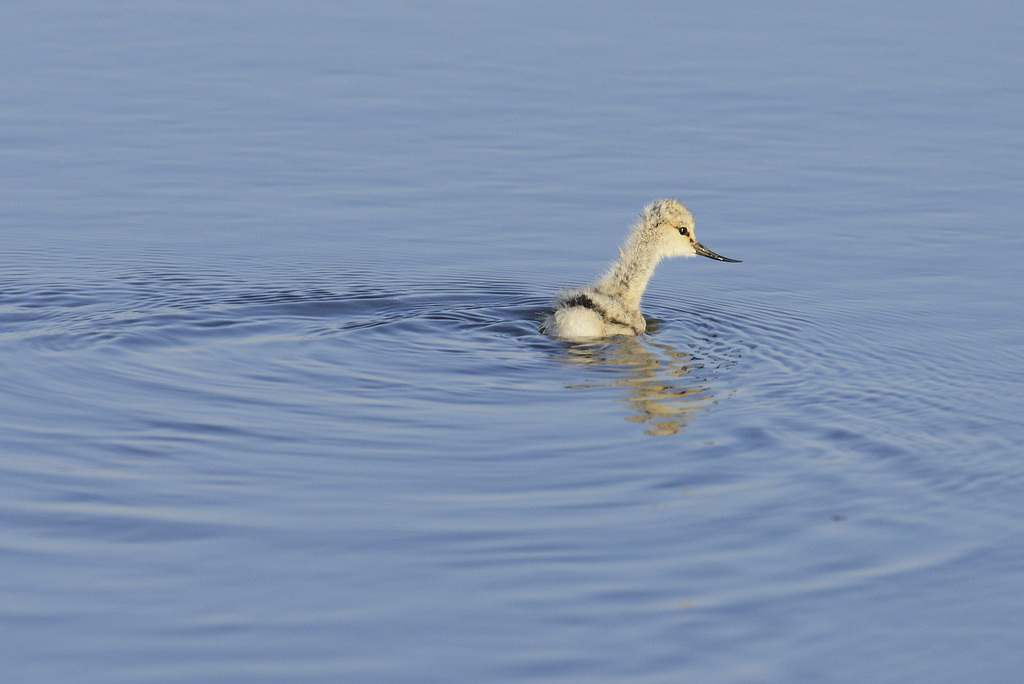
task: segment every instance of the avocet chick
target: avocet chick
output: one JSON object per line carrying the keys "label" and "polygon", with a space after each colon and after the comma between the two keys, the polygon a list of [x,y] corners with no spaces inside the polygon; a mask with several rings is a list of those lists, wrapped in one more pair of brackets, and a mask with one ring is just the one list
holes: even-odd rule
{"label": "avocet chick", "polygon": [[620,252],[621,257],[596,284],[564,292],[556,300],[554,311],[544,322],[541,329],[545,334],[571,341],[593,340],[617,335],[636,336],[646,331],[646,322],[640,311],[641,299],[658,263],[665,258],[702,256],[726,262],[740,262],[716,254],[696,241],[693,215],[676,199],[664,199],[652,203],[644,209]]}

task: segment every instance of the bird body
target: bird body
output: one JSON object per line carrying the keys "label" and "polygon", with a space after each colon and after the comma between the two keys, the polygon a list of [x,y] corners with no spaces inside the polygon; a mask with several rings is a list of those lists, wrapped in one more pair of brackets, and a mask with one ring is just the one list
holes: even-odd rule
{"label": "bird body", "polygon": [[718,255],[704,247],[694,238],[694,217],[677,199],[665,199],[654,202],[644,209],[620,251],[620,258],[601,279],[592,285],[564,292],[557,298],[553,313],[543,322],[542,331],[551,336],[570,341],[586,341],[619,335],[636,336],[646,332],[646,322],[640,310],[642,296],[659,262],[664,258],[702,256],[722,261],[738,262]]}

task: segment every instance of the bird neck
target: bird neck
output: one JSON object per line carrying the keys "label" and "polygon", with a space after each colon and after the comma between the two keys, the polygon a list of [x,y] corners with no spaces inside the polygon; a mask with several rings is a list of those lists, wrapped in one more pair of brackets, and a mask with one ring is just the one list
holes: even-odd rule
{"label": "bird neck", "polygon": [[654,272],[659,260],[645,249],[639,248],[635,245],[631,245],[629,249],[623,253],[621,258],[612,268],[601,284],[601,289],[615,295],[628,307],[639,312],[641,300],[645,290]]}

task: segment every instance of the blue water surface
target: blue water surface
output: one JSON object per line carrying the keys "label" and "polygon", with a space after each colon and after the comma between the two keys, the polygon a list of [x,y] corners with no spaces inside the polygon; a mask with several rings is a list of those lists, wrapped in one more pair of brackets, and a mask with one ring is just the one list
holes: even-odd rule
{"label": "blue water surface", "polygon": [[[134,3],[94,0],[67,5],[13,1],[0,7],[0,536],[0,670],[14,682],[1010,682],[1024,675],[1024,231],[1024,11],[1019,3],[821,4],[534,3]],[[662,263],[644,300],[648,335],[577,346],[542,337],[537,326],[558,289],[587,282],[605,269],[644,204],[660,196],[680,197],[695,214],[700,241],[741,264],[685,259]]]}

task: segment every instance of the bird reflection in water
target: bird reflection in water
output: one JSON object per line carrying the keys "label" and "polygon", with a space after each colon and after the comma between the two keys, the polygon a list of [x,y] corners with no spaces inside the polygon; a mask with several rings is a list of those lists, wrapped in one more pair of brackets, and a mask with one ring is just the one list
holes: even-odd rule
{"label": "bird reflection in water", "polygon": [[649,336],[642,338],[618,337],[592,344],[574,344],[563,348],[564,361],[614,371],[611,375],[605,374],[602,379],[568,386],[573,389],[604,388],[620,388],[626,390],[626,395],[619,400],[631,406],[632,412],[626,417],[627,421],[646,424],[645,434],[660,436],[677,434],[688,425],[692,416],[716,401],[709,382],[701,371],[705,369],[705,362],[691,353],[678,351],[668,344],[652,341]]}

